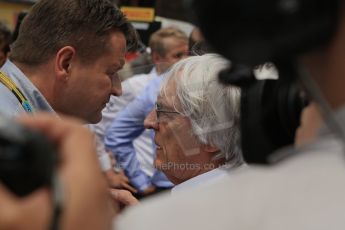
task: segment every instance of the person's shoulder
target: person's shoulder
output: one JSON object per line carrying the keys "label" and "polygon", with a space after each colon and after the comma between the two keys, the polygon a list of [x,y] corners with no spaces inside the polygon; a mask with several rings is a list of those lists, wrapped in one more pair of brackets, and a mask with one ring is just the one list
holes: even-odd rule
{"label": "person's shoulder", "polygon": [[0,83],[0,113],[3,115],[11,117],[14,117],[22,113],[26,113],[25,112],[18,100],[9,89],[7,89],[4,85]]}
{"label": "person's shoulder", "polygon": [[[244,170],[240,170],[210,186],[196,189],[174,196],[164,195],[148,200],[137,207],[129,209],[118,221],[118,229],[222,229],[253,229],[282,229],[304,229],[310,227],[325,226],[336,223],[343,227],[344,215],[339,204],[345,192],[345,184],[340,182],[345,180],[345,164],[342,158],[343,153],[331,140],[316,147],[306,150],[274,166],[265,166],[248,167]],[[332,146],[332,153],[323,150],[328,146]],[[329,219],[319,218],[326,215],[333,217]]]}

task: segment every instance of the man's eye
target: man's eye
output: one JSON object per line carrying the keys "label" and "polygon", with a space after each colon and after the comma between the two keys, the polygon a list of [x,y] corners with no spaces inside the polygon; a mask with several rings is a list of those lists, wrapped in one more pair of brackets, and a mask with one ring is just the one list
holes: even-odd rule
{"label": "man's eye", "polygon": [[107,75],[112,78],[115,77],[116,77],[117,73],[118,72],[110,71],[112,72],[108,72]]}
{"label": "man's eye", "polygon": [[182,53],[178,53],[174,55],[176,56],[174,57],[179,58],[183,57],[184,53],[180,52]]}

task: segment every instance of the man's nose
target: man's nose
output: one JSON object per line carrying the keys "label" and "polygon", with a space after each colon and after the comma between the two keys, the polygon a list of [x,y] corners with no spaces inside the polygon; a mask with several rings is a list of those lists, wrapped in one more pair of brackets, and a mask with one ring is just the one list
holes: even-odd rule
{"label": "man's nose", "polygon": [[152,110],[146,117],[144,121],[144,127],[148,129],[153,129],[157,130],[158,129],[158,125],[157,118],[155,110]]}
{"label": "man's nose", "polygon": [[121,96],[122,94],[122,89],[121,82],[118,78],[118,80],[114,80],[112,81],[111,94],[115,96]]}

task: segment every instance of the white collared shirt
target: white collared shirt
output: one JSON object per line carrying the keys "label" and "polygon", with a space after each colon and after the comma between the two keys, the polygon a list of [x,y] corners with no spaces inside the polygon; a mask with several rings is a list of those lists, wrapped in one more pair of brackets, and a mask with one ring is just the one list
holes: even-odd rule
{"label": "white collared shirt", "polygon": [[183,183],[176,185],[171,191],[171,195],[175,195],[179,193],[184,192],[188,190],[204,186],[213,184],[224,178],[229,176],[229,169],[222,167],[218,167],[220,168],[217,168],[199,175],[188,180],[183,182]]}

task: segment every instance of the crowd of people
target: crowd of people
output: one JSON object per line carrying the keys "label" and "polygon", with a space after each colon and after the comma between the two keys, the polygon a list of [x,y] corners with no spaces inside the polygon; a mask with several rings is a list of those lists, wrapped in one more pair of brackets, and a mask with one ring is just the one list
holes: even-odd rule
{"label": "crowd of people", "polygon": [[241,131],[241,87],[221,83],[218,79],[220,73],[233,67],[233,63],[210,49],[210,45],[197,27],[190,35],[175,27],[161,28],[151,35],[149,42],[150,71],[136,74],[127,79],[121,79],[121,71],[127,63],[126,52],[138,50],[140,39],[137,32],[121,11],[109,0],[38,0],[22,21],[16,40],[12,39],[10,30],[0,23],[0,117],[8,117],[23,125],[41,132],[55,144],[58,157],[55,183],[50,187],[43,187],[24,197],[18,197],[0,182],[0,229],[153,229],[341,229],[343,225],[342,196],[345,191],[344,178],[343,145],[341,137],[336,139],[334,131],[326,126],[333,115],[342,130],[345,98],[343,87],[345,69],[343,63],[345,36],[345,4],[339,2],[336,32],[326,46],[304,53],[299,58],[299,64],[305,68],[335,114],[324,116],[319,98],[315,98],[304,110],[295,137],[295,144],[277,152],[289,158],[271,167],[248,164],[242,152]]}

